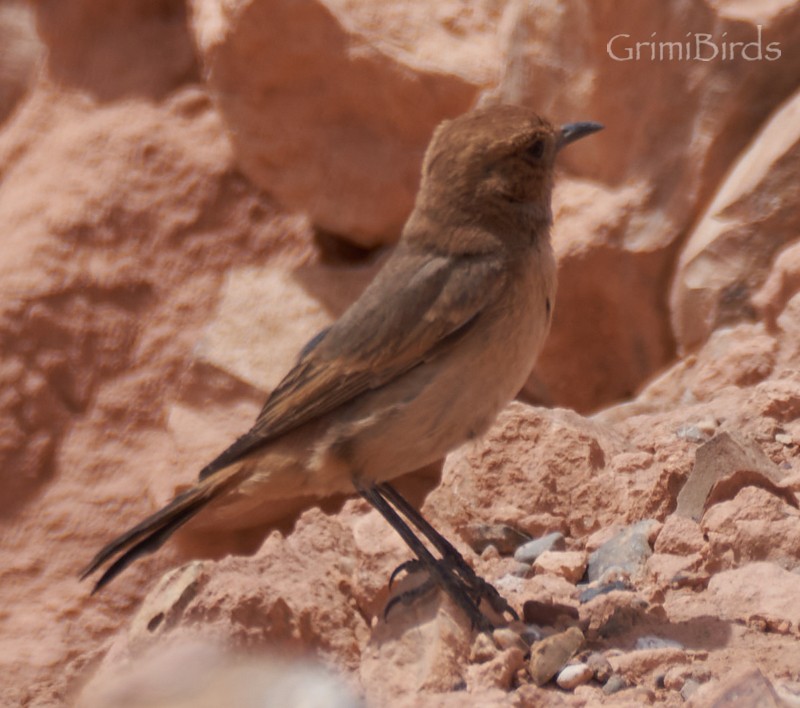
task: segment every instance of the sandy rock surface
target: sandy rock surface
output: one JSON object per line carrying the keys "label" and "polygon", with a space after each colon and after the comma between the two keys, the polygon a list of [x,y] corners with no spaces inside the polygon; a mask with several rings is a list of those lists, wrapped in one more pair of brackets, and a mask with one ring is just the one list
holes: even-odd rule
{"label": "sandy rock surface", "polygon": [[[62,0],[0,7],[0,564],[0,704],[4,706],[213,706],[241,691],[240,706],[280,703],[345,706],[692,705],[797,705],[800,700],[800,231],[797,207],[800,5],[788,0],[680,4],[632,0],[612,6],[580,0],[504,3],[220,0]],[[418,574],[402,574],[390,591],[387,577],[410,555],[396,534],[363,501],[341,498],[277,509],[272,524],[242,533],[190,524],[163,548],[95,597],[75,576],[102,544],[191,484],[203,463],[246,429],[305,341],[340,315],[379,268],[412,205],[422,154],[434,125],[475,105],[500,99],[528,104],[554,120],[599,119],[607,130],[564,156],[553,208],[560,283],[552,335],[519,400],[508,406],[487,435],[401,482],[401,489],[522,616],[491,636],[474,634],[457,608],[436,592],[382,616],[389,598],[422,582]],[[780,43],[779,60],[617,61],[608,54],[611,37],[677,39],[697,30],[743,42]]]}

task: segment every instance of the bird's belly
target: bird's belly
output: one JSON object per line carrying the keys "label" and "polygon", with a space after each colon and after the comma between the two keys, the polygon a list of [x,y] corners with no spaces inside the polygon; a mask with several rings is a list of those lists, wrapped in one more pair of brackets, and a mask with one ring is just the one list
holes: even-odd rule
{"label": "bird's belly", "polygon": [[350,408],[346,422],[333,426],[330,433],[338,438],[338,444],[328,447],[329,438],[321,448],[330,451],[355,474],[367,480],[385,481],[407,473],[440,459],[459,445],[484,433],[505,405],[520,391],[531,370],[548,330],[548,313],[541,292],[534,290],[513,304],[525,310],[525,316],[520,317],[507,304],[487,327],[476,326],[445,355],[418,367],[391,384],[364,396]]}

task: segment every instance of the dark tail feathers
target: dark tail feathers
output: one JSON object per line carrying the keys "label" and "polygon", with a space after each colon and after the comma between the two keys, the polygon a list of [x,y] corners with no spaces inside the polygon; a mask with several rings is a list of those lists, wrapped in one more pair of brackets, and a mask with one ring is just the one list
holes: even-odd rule
{"label": "dark tail feathers", "polygon": [[179,528],[188,521],[211,501],[238,484],[242,477],[243,469],[238,466],[218,472],[177,497],[162,509],[144,520],[102,548],[82,572],[80,576],[81,581],[92,574],[108,561],[117,556],[116,560],[107,568],[92,590],[92,595],[111,581],[137,559],[155,551]]}

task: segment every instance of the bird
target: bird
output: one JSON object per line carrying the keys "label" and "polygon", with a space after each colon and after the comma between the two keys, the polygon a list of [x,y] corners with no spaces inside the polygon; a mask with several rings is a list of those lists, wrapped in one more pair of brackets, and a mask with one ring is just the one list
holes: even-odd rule
{"label": "bird", "polygon": [[[552,219],[551,198],[556,158],[562,148],[604,127],[589,120],[556,127],[527,106],[501,104],[472,110],[438,125],[423,158],[420,183],[413,209],[390,256],[360,297],[330,326],[313,337],[300,352],[294,365],[271,393],[252,427],[202,469],[195,485],[102,548],[80,574],[82,580],[106,565],[92,592],[97,592],[137,559],[160,548],[175,531],[197,515],[206,516],[206,524],[258,525],[294,499],[358,493],[400,534],[415,556],[394,572],[422,567],[428,573],[427,587],[438,586],[448,593],[477,629],[488,632],[496,624],[480,607],[484,598],[497,613],[517,614],[494,587],[476,574],[462,556],[391,484],[392,480],[445,457],[450,451],[486,432],[504,406],[520,392],[532,369],[550,328],[556,292],[556,263],[550,237]],[[414,590],[399,599],[413,601]]]}

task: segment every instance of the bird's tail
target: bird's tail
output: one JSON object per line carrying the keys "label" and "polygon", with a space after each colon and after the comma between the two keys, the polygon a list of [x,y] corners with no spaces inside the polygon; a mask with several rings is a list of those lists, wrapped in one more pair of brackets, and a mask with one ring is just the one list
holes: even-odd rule
{"label": "bird's tail", "polygon": [[81,573],[80,580],[84,579],[110,560],[117,557],[95,584],[92,595],[107,584],[137,559],[158,549],[173,533],[213,500],[239,484],[247,470],[243,465],[235,465],[206,478],[192,488],[181,494],[164,507],[103,547]]}

